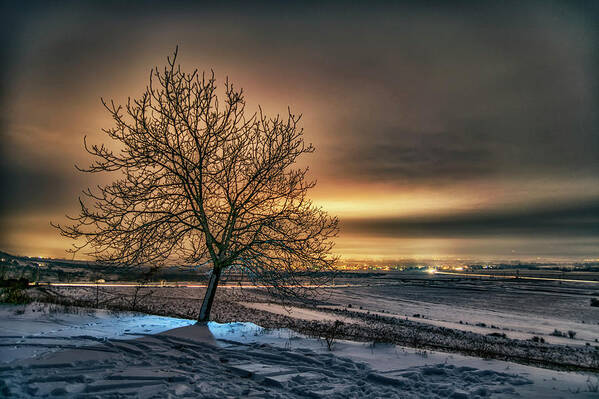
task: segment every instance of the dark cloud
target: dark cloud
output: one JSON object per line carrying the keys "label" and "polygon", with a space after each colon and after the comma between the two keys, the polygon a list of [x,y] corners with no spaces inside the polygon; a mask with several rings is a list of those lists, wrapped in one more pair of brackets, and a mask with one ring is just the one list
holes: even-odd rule
{"label": "dark cloud", "polygon": [[[338,152],[336,172],[340,175],[354,174],[365,179],[414,184],[435,184],[446,181],[465,181],[496,176],[549,176],[574,174],[596,176],[599,171],[599,121],[596,110],[599,106],[597,70],[599,53],[596,27],[580,9],[561,10],[539,7],[524,13],[521,7],[506,8],[513,13],[484,13],[474,20],[472,13],[437,17],[434,24],[426,16],[418,23],[430,30],[419,35],[403,35],[401,30],[390,41],[396,44],[397,52],[382,59],[385,64],[368,76],[379,85],[368,87],[359,95],[362,99],[351,116],[337,124],[337,130],[346,140],[346,150]],[[409,23],[402,29],[420,30]]]}
{"label": "dark cloud", "polygon": [[53,166],[45,167],[43,163],[39,164],[23,162],[17,165],[0,162],[0,184],[2,188],[2,196],[0,196],[0,210],[2,210],[2,216],[9,216],[32,212],[41,212],[53,211],[59,214],[65,212],[74,205],[78,194],[85,186],[85,181],[81,175],[77,175],[74,170],[57,170]]}
{"label": "dark cloud", "polygon": [[599,235],[599,203],[589,203],[579,205],[552,209],[499,211],[493,212],[486,211],[447,216],[406,217],[394,218],[346,219],[342,220],[342,227],[346,232],[387,237],[415,238],[426,237],[432,238],[491,237],[507,236],[512,237],[545,237],[549,236],[560,237],[595,237]]}

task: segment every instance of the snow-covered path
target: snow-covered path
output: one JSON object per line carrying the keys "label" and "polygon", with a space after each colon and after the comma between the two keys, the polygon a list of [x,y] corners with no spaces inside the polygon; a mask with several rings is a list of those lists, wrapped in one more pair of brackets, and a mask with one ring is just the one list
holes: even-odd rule
{"label": "snow-covered path", "polygon": [[[287,330],[265,330],[250,323],[191,325],[170,329],[158,334],[149,325],[170,326],[168,320],[149,322],[139,315],[137,328],[131,323],[125,333],[142,337],[133,339],[114,333],[118,326],[114,324],[110,333],[109,315],[102,314],[103,323],[90,323],[94,334],[70,340],[64,332],[69,316],[53,311],[54,324],[60,325],[63,333],[52,337],[49,322],[45,334],[31,331],[32,322],[23,323],[30,329],[18,335],[14,323],[3,323],[0,332],[3,347],[27,348],[31,344],[41,351],[32,357],[17,356],[13,361],[0,365],[0,396],[9,394],[18,397],[43,396],[98,397],[247,397],[280,398],[321,397],[344,398],[413,398],[540,397],[595,397],[596,392],[585,392],[584,375],[573,373],[563,373],[495,361],[486,363],[481,359],[430,352],[416,352],[392,345],[371,345],[346,341],[337,343],[333,352],[327,352],[319,340],[304,337]],[[134,316],[113,314],[115,323]],[[32,319],[26,310],[12,318]],[[44,319],[43,311],[34,317],[39,323]],[[101,334],[101,324],[109,334]],[[75,329],[80,335],[86,329]],[[8,309],[1,307],[0,316]],[[186,323],[173,318],[173,323]],[[52,344],[44,348],[44,341]]]}

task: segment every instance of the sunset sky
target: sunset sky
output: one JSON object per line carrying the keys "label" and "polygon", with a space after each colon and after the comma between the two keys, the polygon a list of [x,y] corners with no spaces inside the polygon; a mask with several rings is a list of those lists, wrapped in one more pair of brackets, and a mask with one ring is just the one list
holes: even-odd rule
{"label": "sunset sky", "polygon": [[446,257],[509,259],[562,258],[599,259],[599,1],[488,2],[380,2],[349,6],[342,2],[302,5],[267,3],[221,7],[174,1],[119,4],[115,2],[14,2],[2,2],[1,153],[0,249],[22,255],[64,257],[69,244],[48,223],[65,221],[64,214],[75,213],[80,190],[107,181],[77,172],[73,165],[89,162],[82,148],[83,135],[97,143],[102,142],[101,128],[113,126],[100,101],[100,96],[120,102],[143,93],[152,67],[164,65],[166,57],[179,45],[179,60],[185,69],[213,70],[220,82],[226,77],[244,89],[250,110],[260,104],[266,113],[302,112],[306,139],[318,149],[304,160],[318,184],[311,194],[314,201],[340,217],[342,230],[335,251],[345,258],[384,259]]}

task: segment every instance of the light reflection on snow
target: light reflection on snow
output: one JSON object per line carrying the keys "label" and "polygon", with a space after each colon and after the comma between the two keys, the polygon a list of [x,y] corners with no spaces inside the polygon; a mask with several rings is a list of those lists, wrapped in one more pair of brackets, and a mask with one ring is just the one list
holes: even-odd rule
{"label": "light reflection on snow", "polygon": [[[29,305],[0,305],[0,317],[3,321],[0,325],[0,341],[3,345],[0,349],[0,362],[4,363],[20,358],[36,356],[59,349],[60,345],[67,343],[71,346],[83,346],[93,344],[96,340],[109,339],[131,339],[151,334],[155,334],[176,328],[194,324],[195,320],[190,320],[128,312],[117,312],[98,309],[74,308],[66,308],[55,305],[34,303]],[[26,346],[16,345],[15,337],[21,337],[18,341],[27,342]],[[10,346],[14,342],[16,346]]]}

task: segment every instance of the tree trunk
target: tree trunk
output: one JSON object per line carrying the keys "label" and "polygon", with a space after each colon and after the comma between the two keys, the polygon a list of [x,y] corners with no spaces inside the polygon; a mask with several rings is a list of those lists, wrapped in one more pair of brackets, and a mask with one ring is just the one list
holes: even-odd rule
{"label": "tree trunk", "polygon": [[209,321],[210,313],[216,291],[220,277],[221,273],[221,268],[215,267],[212,272],[207,288],[207,289],[200,311],[198,322],[205,322]]}

